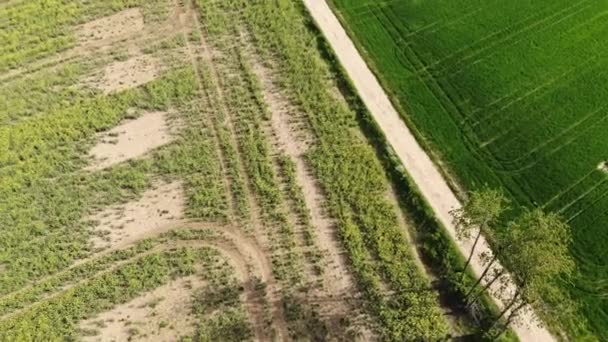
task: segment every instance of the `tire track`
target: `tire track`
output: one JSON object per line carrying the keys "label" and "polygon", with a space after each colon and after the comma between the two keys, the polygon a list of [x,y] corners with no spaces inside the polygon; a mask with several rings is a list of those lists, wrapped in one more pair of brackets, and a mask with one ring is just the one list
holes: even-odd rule
{"label": "tire track", "polygon": [[[42,298],[31,304],[0,317],[0,321],[6,320],[16,316],[61,295],[71,289],[84,284],[92,278],[113,272],[123,266],[134,262],[146,256],[157,254],[179,248],[210,248],[216,250],[226,257],[235,269],[237,276],[243,287],[250,318],[254,320],[255,333],[258,340],[269,340],[265,330],[265,326],[262,303],[255,287],[256,282],[252,275],[256,274],[263,283],[272,283],[272,276],[270,267],[263,253],[254,241],[242,235],[241,231],[229,226],[216,226],[214,230],[219,232],[226,239],[214,238],[210,241],[189,240],[167,241],[145,252],[113,264],[109,267],[91,277],[80,280],[63,287],[57,291]],[[187,224],[177,224],[163,231],[166,233],[178,229],[210,229],[208,224],[197,222],[191,222]],[[161,232],[156,231],[150,233],[142,239],[158,236]],[[3,296],[3,298],[28,290],[27,287],[16,292]],[[106,252],[86,261],[91,262],[110,252]],[[123,249],[128,246],[116,246],[110,250],[115,251]],[[69,269],[53,275],[48,278],[57,277],[70,270]]]}
{"label": "tire track", "polygon": [[[544,29],[552,26],[569,17],[591,6],[591,4],[586,4],[592,0],[582,0],[546,16],[529,24],[528,21],[537,17],[538,15],[534,14],[520,21],[512,26],[496,32],[482,38],[474,43],[465,46],[457,50],[451,54],[443,58],[428,65],[418,72],[424,72],[430,69],[434,69],[438,66],[445,63],[453,57],[463,52],[471,50],[473,46],[482,44],[489,40],[493,42],[481,48],[459,58],[454,62],[450,64],[450,68],[458,64],[462,64],[467,61],[478,56],[487,51],[498,47],[508,42],[512,39],[522,35],[538,27],[539,25]],[[525,25],[520,28],[500,39],[494,40],[493,39],[500,36],[505,33],[511,31],[514,26],[516,27],[520,25]],[[443,69],[437,74],[447,71],[447,69]],[[541,26],[546,23],[550,23],[546,26]],[[518,42],[517,40],[510,44],[514,44]],[[585,5],[581,8],[576,8],[582,5]]]}
{"label": "tire track", "polygon": [[[203,58],[210,63],[211,79],[212,85],[215,89],[215,93],[218,97],[218,102],[220,103],[226,122],[233,137],[237,135],[232,121],[231,114],[228,110],[221,85],[219,83],[219,76],[217,71],[213,66],[213,56],[208,44],[205,40],[206,35],[201,26],[200,21],[200,17],[196,12],[196,6],[189,0],[186,3],[187,12],[193,18],[194,28],[199,34],[198,40],[203,52]],[[284,340],[288,339],[289,335],[281,298],[280,288],[273,277],[271,263],[267,263],[268,278],[267,282],[273,310],[273,323],[277,330],[279,340]],[[258,233],[262,225],[257,211],[258,205],[254,201],[253,196],[249,186],[249,192],[246,197],[249,199],[249,206],[251,209],[251,216],[254,227]],[[242,151],[239,155],[239,167],[243,168]],[[241,174],[247,175],[241,168]],[[257,234],[261,237],[264,234]],[[200,81],[200,75],[198,77]]]}

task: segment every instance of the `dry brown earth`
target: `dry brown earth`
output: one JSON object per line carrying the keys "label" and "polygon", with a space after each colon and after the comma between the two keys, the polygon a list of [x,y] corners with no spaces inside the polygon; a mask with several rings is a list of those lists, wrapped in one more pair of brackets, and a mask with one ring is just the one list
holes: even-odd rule
{"label": "dry brown earth", "polygon": [[110,207],[92,216],[90,220],[98,222],[94,229],[96,233],[93,241],[95,248],[110,248],[115,249],[119,246],[126,246],[147,237],[156,235],[169,230],[183,221],[184,201],[184,196],[181,182],[165,183],[161,182],[157,184],[155,188],[147,191],[136,201]]}
{"label": "dry brown earth", "polygon": [[89,170],[96,170],[103,169],[122,162],[145,155],[149,151],[166,144],[173,140],[175,136],[171,134],[171,130],[167,121],[168,117],[168,113],[164,112],[148,112],[133,120],[129,120],[114,128],[98,135],[98,144],[91,149],[90,154],[93,160],[91,164],[86,168]]}
{"label": "dry brown earth", "polygon": [[117,61],[112,64],[105,67],[103,75],[98,82],[92,82],[94,86],[100,89],[106,94],[120,91],[140,86],[156,79],[161,73],[163,68],[161,63],[157,58],[147,55],[138,55],[130,58],[124,61]]}
{"label": "dry brown earth", "polygon": [[76,35],[80,44],[82,45],[86,45],[91,42],[108,39],[120,36],[133,35],[138,32],[143,31],[145,25],[144,22],[144,18],[139,8],[131,8],[116,13],[112,15],[97,19],[84,24],[76,29]]}
{"label": "dry brown earth", "polygon": [[194,317],[191,313],[193,295],[196,290],[201,288],[205,284],[197,275],[178,279],[153,290],[127,303],[119,305],[112,309],[80,323],[81,329],[97,331],[97,335],[84,337],[83,341],[95,342],[110,341],[177,341],[180,336],[189,336],[194,332],[195,324]]}

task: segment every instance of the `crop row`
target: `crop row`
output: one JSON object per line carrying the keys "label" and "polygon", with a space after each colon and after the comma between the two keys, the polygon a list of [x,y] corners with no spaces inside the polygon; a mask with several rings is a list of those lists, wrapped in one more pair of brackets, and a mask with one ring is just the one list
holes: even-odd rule
{"label": "crop row", "polygon": [[304,194],[302,188],[298,182],[296,175],[296,168],[295,164],[291,158],[284,154],[280,154],[279,160],[281,175],[285,180],[287,196],[290,200],[292,209],[296,214],[300,223],[303,227],[304,244],[310,249],[306,253],[312,264],[315,265],[315,271],[319,273],[325,272],[320,265],[322,257],[321,252],[316,244],[316,233],[315,228],[312,223],[311,215],[310,211],[306,205]]}
{"label": "crop row", "polygon": [[[200,77],[204,90],[208,109],[202,115],[208,115],[212,120],[214,129],[217,134],[219,143],[224,159],[226,171],[230,179],[230,187],[235,213],[239,218],[244,219],[250,216],[249,202],[247,197],[248,195],[246,188],[245,180],[241,172],[241,165],[239,159],[237,148],[234,141],[232,133],[228,124],[228,119],[224,114],[217,100],[213,98],[213,85],[209,77]],[[208,65],[204,64],[199,64],[199,68],[203,70],[202,75],[212,75]],[[200,44],[200,40],[196,42]]]}
{"label": "crop row", "polygon": [[220,25],[217,18],[209,21],[205,18],[215,16],[221,18],[223,14],[207,12],[209,4],[198,2],[202,12],[205,16],[204,21],[208,42],[216,52],[212,61],[213,65],[202,77],[208,79],[207,83],[213,86],[206,91],[216,92],[211,97],[221,100],[219,108],[224,111],[227,121],[232,123],[238,148],[243,160],[243,165],[261,211],[262,222],[266,226],[274,250],[272,257],[274,274],[278,279],[293,284],[299,283],[302,279],[302,258],[298,249],[293,225],[289,220],[283,196],[280,189],[273,160],[271,147],[265,135],[263,120],[267,116],[265,107],[257,99],[251,86],[255,81],[246,71],[238,49],[234,44],[227,43],[233,36],[224,33],[225,27]]}

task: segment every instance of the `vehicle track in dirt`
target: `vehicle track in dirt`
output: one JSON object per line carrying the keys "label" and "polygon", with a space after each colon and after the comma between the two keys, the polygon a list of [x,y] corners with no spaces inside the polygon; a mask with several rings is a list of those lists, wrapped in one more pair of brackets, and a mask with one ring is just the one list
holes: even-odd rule
{"label": "vehicle track in dirt", "polygon": [[[258,340],[269,340],[268,335],[265,330],[264,312],[263,303],[264,297],[260,297],[259,292],[255,287],[256,278],[265,283],[271,280],[272,275],[270,266],[260,248],[252,238],[243,235],[239,229],[226,225],[221,225],[190,221],[191,222],[183,222],[149,232],[141,240],[158,236],[177,229],[206,229],[220,233],[220,237],[211,239],[207,241],[195,240],[184,240],[168,241],[134,257],[113,264],[104,270],[93,275],[98,276],[112,272],[127,264],[131,263],[146,256],[180,248],[200,248],[204,247],[211,248],[221,253],[234,268],[239,282],[243,285],[245,303],[254,327],[255,335]],[[86,278],[69,284],[31,304],[0,317],[0,321],[9,319],[17,315],[60,295],[66,291],[79,285],[86,283],[90,279]],[[128,244],[114,246],[86,260],[82,260],[79,264],[93,261],[111,252],[127,248]],[[32,288],[30,286],[2,297],[7,297]],[[74,266],[45,279],[56,277],[72,269]],[[129,244],[136,244],[136,241]]]}
{"label": "vehicle track in dirt", "polygon": [[[184,3],[183,7],[176,1],[176,13],[180,27],[186,27],[185,23],[190,21],[193,25],[193,29],[198,33],[198,46],[202,51],[202,59],[210,65],[211,77],[211,81],[219,98],[223,113],[232,136],[234,137],[236,132],[231,121],[231,114],[225,106],[225,101],[223,98],[223,91],[218,81],[218,75],[213,63],[213,56],[209,46],[205,39],[206,35],[200,24],[200,17],[196,12],[196,6],[189,0]],[[265,270],[267,273],[266,285],[267,283],[267,294],[272,307],[273,328],[276,328],[279,340],[287,340],[289,335],[288,327],[283,310],[280,287],[274,278],[271,265],[265,253],[260,250],[260,253],[268,266]],[[249,203],[251,219],[256,235],[260,237],[264,236],[261,221],[257,210],[258,206],[249,190],[247,196]],[[195,54],[190,41],[186,38],[186,43],[188,55],[193,65],[199,86],[202,93],[203,85],[197,63],[197,57]],[[243,162],[238,152],[239,158],[239,167],[242,168]],[[258,242],[256,237],[256,245],[261,248]],[[243,174],[244,170],[240,170]],[[230,208],[234,208],[233,204]]]}

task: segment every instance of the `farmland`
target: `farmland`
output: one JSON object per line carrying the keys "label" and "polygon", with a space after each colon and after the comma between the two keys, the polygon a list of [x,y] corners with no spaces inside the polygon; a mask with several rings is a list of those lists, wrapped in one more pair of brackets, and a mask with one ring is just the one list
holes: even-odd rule
{"label": "farmland", "polygon": [[454,276],[463,263],[435,222],[419,207],[415,192],[395,180],[381,143],[366,124],[365,112],[356,101],[300,3],[292,1],[123,0],[64,1],[9,1],[0,5],[0,186],[0,340],[43,340],[245,340],[437,340],[449,334],[462,335],[476,332],[474,321],[464,313],[447,315],[453,308],[438,299],[449,294],[453,303],[469,278]]}
{"label": "farmland", "polygon": [[605,138],[608,125],[606,88],[600,85],[606,83],[606,54],[607,4],[603,1],[544,1],[539,2],[457,1],[448,2],[395,0],[391,1],[333,0],[333,4],[345,25],[401,112],[403,118],[415,132],[418,138],[443,166],[446,174],[467,189],[475,189],[485,184],[506,188],[514,201],[521,206],[535,206],[558,213],[571,225],[574,240],[572,251],[576,258],[578,274],[573,282],[562,282],[562,288],[573,296],[580,305],[574,319],[551,323],[562,328],[572,338],[591,337],[602,340],[607,339],[608,305],[606,301],[606,226],[608,222],[608,177],[606,166],[608,143]]}

